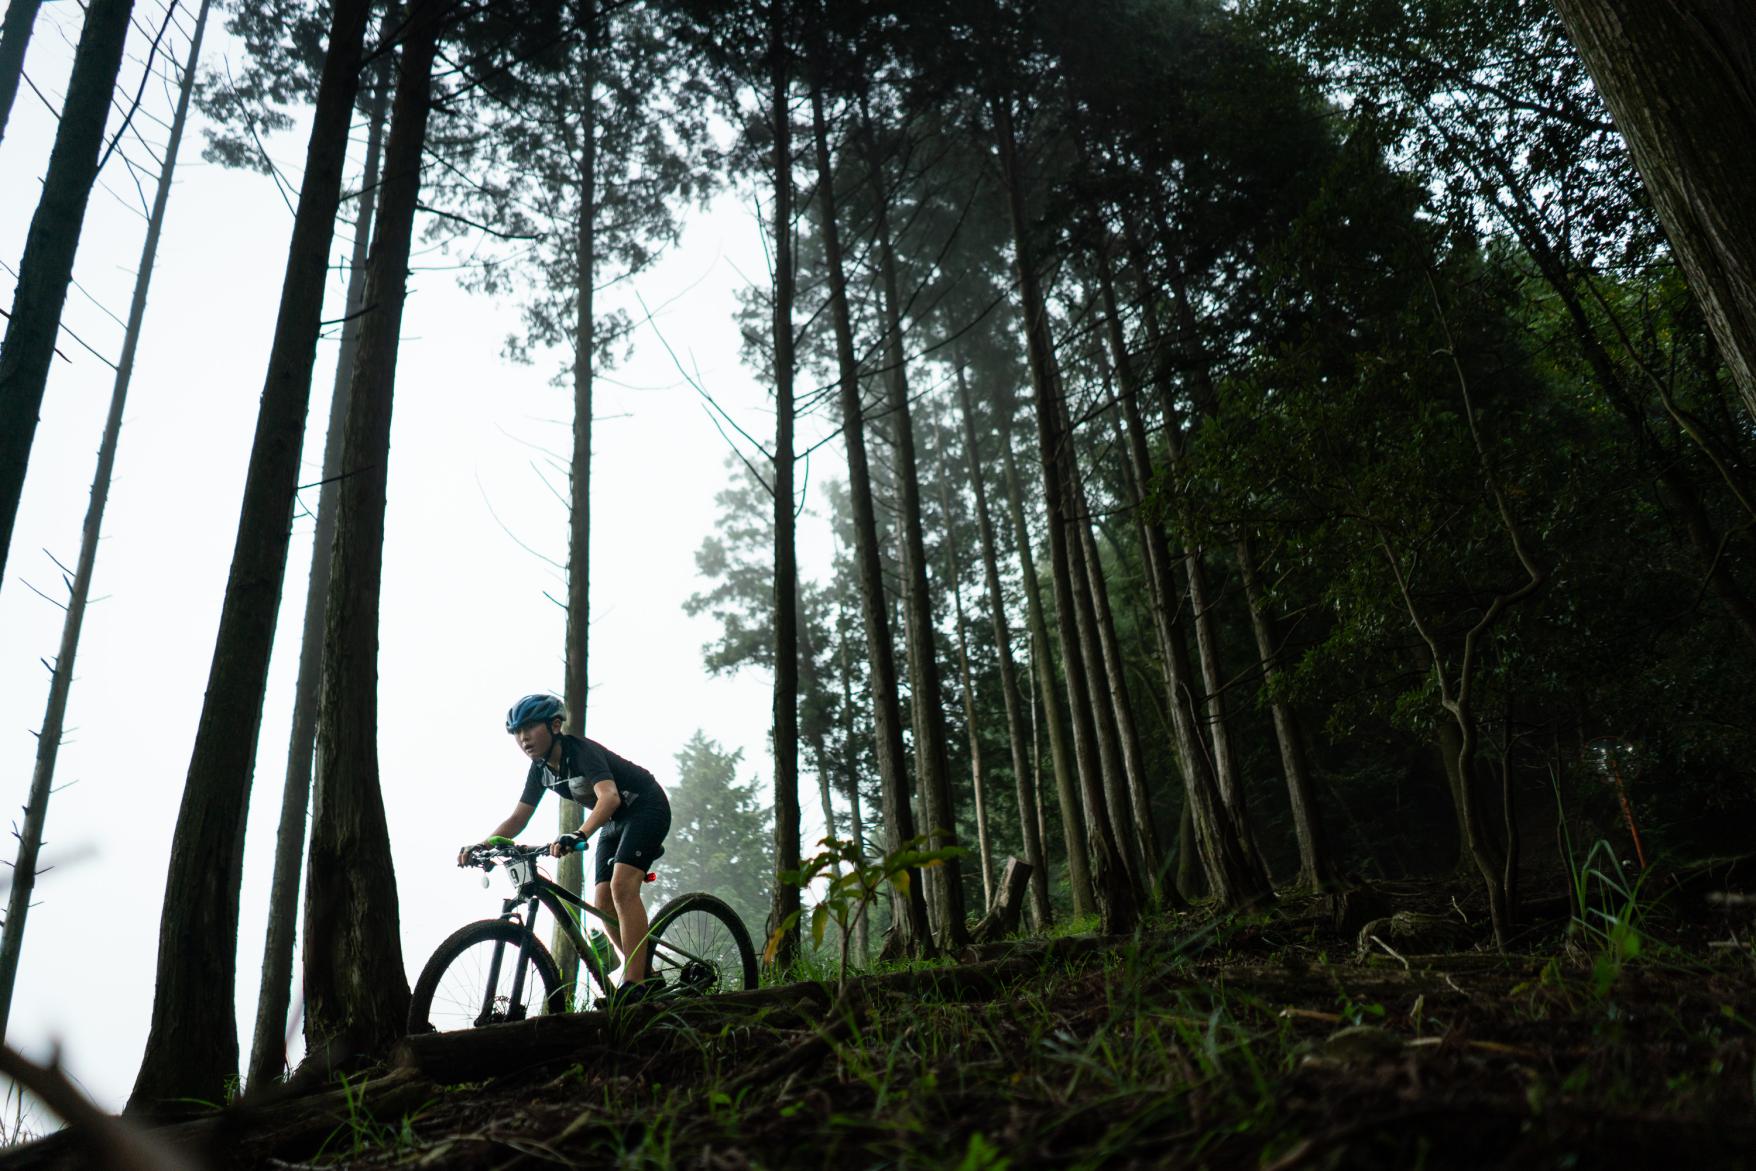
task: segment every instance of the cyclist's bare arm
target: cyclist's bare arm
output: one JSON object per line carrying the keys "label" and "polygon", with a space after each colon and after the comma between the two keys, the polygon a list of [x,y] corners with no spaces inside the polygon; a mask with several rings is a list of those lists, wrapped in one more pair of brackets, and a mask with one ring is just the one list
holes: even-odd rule
{"label": "cyclist's bare arm", "polygon": [[[514,837],[524,829],[534,813],[535,805],[519,801],[513,812],[488,836],[509,838]],[[467,865],[468,848],[459,851],[458,866]]]}
{"label": "cyclist's bare arm", "polygon": [[[620,794],[613,779],[606,778],[595,783],[593,787],[597,802],[587,813],[586,817],[575,834],[582,841],[588,838],[610,820],[618,809],[621,802]],[[560,856],[563,851],[563,842],[557,841],[550,850],[553,855]]]}

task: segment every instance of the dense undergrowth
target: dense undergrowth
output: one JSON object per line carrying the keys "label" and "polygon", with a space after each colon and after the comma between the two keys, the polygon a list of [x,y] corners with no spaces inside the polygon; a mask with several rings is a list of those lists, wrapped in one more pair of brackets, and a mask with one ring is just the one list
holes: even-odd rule
{"label": "dense undergrowth", "polygon": [[921,1167],[979,1171],[1044,1167],[1374,1168],[1744,1166],[1756,1143],[1756,974],[1748,908],[1708,903],[1701,888],[1645,888],[1609,873],[1581,880],[1586,903],[1528,930],[1525,952],[1503,956],[1475,947],[1423,956],[1401,927],[1481,933],[1485,925],[1463,889],[1436,882],[1379,889],[1408,922],[1380,919],[1366,926],[1367,952],[1337,929],[1333,899],[1287,896],[1272,912],[1215,919],[1198,913],[1160,917],[1132,939],[1021,940],[954,961],[863,976],[831,1005],[821,983],[770,990],[765,1006],[729,1012],[638,1006],[599,1039],[554,1059],[499,1064],[487,1080],[458,1082],[387,1068],[351,1074],[327,1124],[289,1141],[242,1125],[204,1153],[218,1166],[779,1168]]}

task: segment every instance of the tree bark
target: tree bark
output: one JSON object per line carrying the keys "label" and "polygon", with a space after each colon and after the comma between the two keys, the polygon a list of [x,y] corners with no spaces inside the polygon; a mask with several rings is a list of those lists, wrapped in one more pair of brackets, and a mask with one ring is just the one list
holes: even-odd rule
{"label": "tree bark", "polygon": [[[384,125],[389,101],[388,54],[378,68],[367,114],[367,143],[351,255],[345,310],[324,451],[323,476],[316,513],[287,764],[276,842],[258,1004],[246,1085],[255,1088],[277,1079],[286,1067],[287,1028],[306,830],[314,759],[322,652],[337,498],[352,368],[357,351],[372,226],[377,199]],[[387,46],[401,17],[393,7],[381,20],[378,43]]]}
{"label": "tree bark", "polygon": [[[1155,602],[1172,725],[1185,777],[1185,810],[1179,829],[1178,891],[1188,898],[1194,891],[1194,862],[1198,859],[1211,896],[1227,907],[1246,907],[1271,896],[1271,886],[1247,839],[1247,828],[1227,798],[1220,766],[1223,757],[1204,733],[1199,701],[1193,687],[1195,674],[1182,633],[1173,622],[1171,601],[1177,594],[1173,556],[1164,530],[1155,523],[1144,526],[1150,574],[1159,599]],[[1121,332],[1114,295],[1106,300],[1107,327],[1122,386],[1123,412],[1129,435],[1129,452],[1136,477],[1144,484],[1152,480],[1153,468],[1140,407],[1141,382]],[[1164,357],[1163,339],[1150,308],[1144,315],[1154,375],[1165,403],[1167,440],[1174,460],[1179,452],[1176,415],[1164,371],[1156,366]],[[1141,247],[1130,238],[1134,266],[1144,294],[1147,272]],[[1192,593],[1189,608],[1197,607]]]}
{"label": "tree bark", "polygon": [[[1228,719],[1219,633],[1214,615],[1218,597],[1210,598],[1204,547],[1197,537],[1197,528],[1188,499],[1180,493],[1176,499],[1185,540],[1185,577],[1201,675],[1207,698],[1207,717],[1220,794],[1254,870],[1259,872],[1264,893],[1273,887],[1256,842]],[[1211,411],[1215,398],[1209,367],[1202,349],[1196,321],[1182,269],[1174,260],[1170,272],[1174,307],[1193,394],[1199,409]],[[1179,467],[1184,457],[1181,422],[1169,379],[1159,379],[1168,447],[1173,468]],[[1147,320],[1156,329],[1156,318],[1149,314]]]}
{"label": "tree bark", "polygon": [[[1177,595],[1168,544],[1160,524],[1146,516],[1140,507],[1146,485],[1153,481],[1154,471],[1139,407],[1140,379],[1128,348],[1115,294],[1108,253],[1100,253],[1098,270],[1106,341],[1120,386],[1121,415],[1124,426],[1124,483],[1133,496],[1129,502],[1146,568],[1145,585],[1159,651],[1176,759],[1184,782],[1185,807],[1190,802],[1189,789],[1192,784],[1214,784],[1211,758],[1191,709],[1190,668],[1181,630],[1176,626],[1172,599]],[[1146,818],[1151,830],[1149,793],[1134,793],[1136,818]],[[1161,855],[1142,841],[1143,855],[1155,859]],[[1159,862],[1153,862],[1152,873],[1158,875]],[[1196,770],[1205,774],[1196,780]]]}
{"label": "tree bark", "polygon": [[[131,16],[132,0],[92,0],[87,9],[49,163],[19,263],[13,306],[0,347],[0,582],[3,576],[26,472],[90,194],[98,175],[99,154]],[[15,26],[9,9],[5,36],[11,37]],[[22,68],[23,31],[18,49]]]}
{"label": "tree bark", "polygon": [[445,0],[411,0],[386,150],[382,194],[368,276],[367,304],[352,381],[328,604],[318,742],[318,766],[306,884],[304,970],[307,1048],[315,1054],[334,1042],[355,1052],[377,1053],[403,1034],[410,997],[400,944],[398,899],[381,790],[378,755],[377,663],[386,495],[394,382],[431,97],[433,64],[446,9]]}
{"label": "tree bark", "polygon": [[1281,671],[1278,634],[1257,574],[1254,550],[1248,536],[1239,537],[1237,548],[1240,576],[1258,651],[1289,796],[1294,830],[1301,861],[1296,885],[1314,891],[1327,887],[1334,877],[1304,749],[1303,736],[1296,711],[1279,694]]}
{"label": "tree bark", "polygon": [[1128,877],[1115,853],[1113,828],[1097,753],[1096,734],[1091,707],[1079,700],[1089,692],[1079,647],[1072,577],[1074,559],[1068,547],[1069,482],[1064,465],[1071,447],[1061,427],[1061,388],[1031,236],[1032,227],[1026,211],[1011,112],[1004,99],[990,103],[1013,236],[1015,266],[1027,340],[1027,354],[1033,384],[1049,534],[1052,575],[1063,668],[1068,680],[1075,753],[1088,820],[1086,832],[1093,884],[1104,934],[1131,932],[1139,912]]}
{"label": "tree bark", "polygon": [[[830,281],[831,313],[837,360],[839,397],[848,458],[850,503],[853,511],[856,561],[869,659],[876,742],[888,852],[895,853],[916,836],[905,770],[900,704],[864,430],[864,417],[837,219],[836,199],[821,89],[815,74],[810,88],[818,186],[818,208]],[[935,948],[919,869],[908,870],[907,892],[896,898],[894,925],[897,947],[909,953],[931,953]]]}
{"label": "tree bark", "polygon": [[[0,1042],[5,1038],[15,980],[32,893],[58,751],[64,731],[66,711],[129,387],[177,158],[189,108],[211,0],[201,0],[148,223],[83,529],[80,550],[71,582],[59,648],[54,663],[44,720],[37,737],[37,754],[13,871],[3,932],[0,936]],[[0,129],[5,109],[0,106]]]}
{"label": "tree bark", "polygon": [[[942,448],[936,447],[934,454],[939,464],[938,479],[946,536],[943,542],[946,559],[946,574],[953,597],[956,641],[960,682],[968,748],[984,906],[991,907],[994,897],[993,857],[987,823],[984,762],[982,754],[975,691],[970,663],[967,616],[962,602],[961,585],[962,566],[957,551],[949,464]],[[937,437],[937,426],[930,428],[930,435]]]}
{"label": "tree bark", "polygon": [[0,28],[0,142],[3,140],[11,109],[15,100],[34,23],[40,9],[42,0],[11,0]]}
{"label": "tree bark", "polygon": [[[581,7],[585,57],[580,99],[577,157],[578,210],[575,225],[575,267],[572,453],[570,462],[568,591],[564,661],[564,697],[571,733],[584,737],[588,723],[589,685],[591,481],[595,332],[594,288],[596,260],[597,168],[596,65],[600,42],[596,0],[585,0]],[[552,926],[550,949],[557,961],[564,985],[578,981],[579,957],[560,922]],[[584,853],[569,850],[556,866],[556,883],[576,895],[584,892]],[[557,802],[557,828],[560,835],[577,830],[586,817],[582,805],[564,797]]]}
{"label": "tree bark", "polygon": [[[849,639],[840,633],[845,629],[844,615],[838,607],[838,652],[842,707],[844,717],[843,738],[844,779],[850,803],[850,833],[858,864],[864,865],[866,844],[863,805],[861,797],[859,771],[856,766],[853,745],[855,735]],[[854,925],[854,945],[863,963],[870,959],[868,908],[862,907],[856,917]]]}
{"label": "tree bark", "polygon": [[[774,814],[775,863],[777,874],[800,869],[801,853],[798,784],[798,720],[799,658],[794,468],[794,388],[795,362],[793,310],[794,294],[792,135],[790,108],[790,72],[780,0],[771,3],[771,103],[775,139],[772,166],[775,204],[773,225],[775,256],[773,335],[777,418],[774,469],[774,523],[775,545],[774,608],[775,644],[772,748],[775,763]],[[771,929],[778,930],[801,913],[800,887],[777,878],[772,892]],[[789,968],[799,955],[800,932],[796,924],[783,933],[776,957],[778,967]]]}
{"label": "tree bark", "polygon": [[1555,6],[1625,139],[1747,410],[1756,418],[1756,216],[1749,195],[1756,187],[1756,23],[1745,0],[1687,0],[1663,5],[1641,0],[1555,0]]}
{"label": "tree bark", "polygon": [[962,358],[954,362],[969,476],[974,498],[985,583],[999,667],[1023,847],[1031,878],[1028,908],[1033,928],[1041,932],[1051,921],[1044,848],[1036,813],[1036,785],[1025,740],[1023,707],[1012,653],[1011,638],[986,492],[980,465],[971,396]]}
{"label": "tree bark", "polygon": [[331,244],[360,69],[362,41],[370,5],[364,0],[340,0],[334,5],[272,347],[245,485],[238,529],[208,683],[173,842],[159,935],[156,994],[146,1051],[127,1109],[142,1111],[179,1096],[221,1100],[239,1065],[235,1015],[213,1012],[214,989],[231,989],[235,982],[239,881],[247,807],[268,667],[290,540],[290,524]]}
{"label": "tree bark", "polygon": [[[931,849],[957,848],[956,806],[949,782],[948,737],[925,552],[920,484],[904,352],[897,272],[888,217],[889,193],[869,124],[864,135],[876,207],[874,230],[878,247],[888,404],[895,449],[895,475],[902,522],[905,631],[917,776]],[[959,858],[950,856],[928,874],[928,891],[940,922],[941,946],[955,950],[968,942],[968,926]]]}
{"label": "tree bark", "polygon": [[[1024,511],[1022,484],[1016,468],[1006,407],[1002,407],[1001,450],[1015,543],[1026,593],[1029,629],[1032,645],[1031,664],[1042,709],[1042,722],[1046,729],[1067,858],[1070,892],[1074,916],[1094,915],[1097,910],[1085,833],[1085,817],[1081,807],[1080,780],[1058,704],[1045,610]],[[1044,824],[1043,841],[1047,850],[1046,819],[1038,819]]]}
{"label": "tree bark", "polygon": [[[1089,500],[1080,471],[1070,422],[1063,409],[1063,425],[1067,440],[1066,461],[1072,507],[1069,520],[1073,528],[1069,544],[1077,563],[1075,592],[1080,601],[1079,624],[1091,688],[1090,698],[1105,754],[1106,794],[1114,828],[1116,852],[1133,883],[1137,897],[1155,896],[1157,848],[1141,746],[1126,682],[1125,665],[1115,632],[1101,560],[1090,520]],[[1144,820],[1129,830],[1123,824],[1132,816]]]}

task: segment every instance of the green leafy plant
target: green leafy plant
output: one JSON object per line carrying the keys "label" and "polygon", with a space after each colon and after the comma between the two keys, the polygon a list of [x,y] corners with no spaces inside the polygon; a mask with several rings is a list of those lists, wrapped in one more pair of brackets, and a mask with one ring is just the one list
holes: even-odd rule
{"label": "green leafy plant", "polygon": [[[1561,840],[1567,866],[1572,919],[1570,934],[1586,942],[1592,952],[1591,990],[1600,1000],[1607,996],[1624,967],[1647,951],[1647,937],[1640,924],[1646,913],[1642,892],[1648,872],[1643,870],[1630,875],[1610,842],[1602,837],[1593,842],[1582,859],[1577,857],[1566,827],[1565,809],[1561,808]],[[1562,804],[1558,780],[1552,778],[1558,807]]]}
{"label": "green leafy plant", "polygon": [[[814,946],[821,947],[831,922],[841,931],[838,988],[845,986],[852,926],[868,911],[887,884],[905,899],[909,894],[912,870],[932,868],[968,852],[962,847],[929,848],[926,836],[918,836],[903,843],[902,848],[874,861],[868,860],[857,843],[830,837],[819,840],[822,849],[795,870],[782,871],[777,880],[804,887],[827,875],[828,883],[818,900],[809,908],[810,929]],[[773,931],[764,950],[764,963],[773,964],[785,934],[797,927],[806,909],[790,913]]]}
{"label": "green leafy plant", "polygon": [[422,1111],[403,1115],[397,1124],[381,1123],[365,1103],[365,1093],[369,1079],[364,1077],[351,1081],[344,1073],[340,1079],[347,1116],[328,1136],[319,1151],[319,1158],[328,1155],[357,1157],[375,1148],[386,1148],[398,1151],[411,1150],[417,1142],[412,1126]]}
{"label": "green leafy plant", "polygon": [[958,1167],[958,1171],[1007,1171],[1011,1164],[1011,1160],[1003,1155],[980,1131],[971,1133],[963,1158]]}

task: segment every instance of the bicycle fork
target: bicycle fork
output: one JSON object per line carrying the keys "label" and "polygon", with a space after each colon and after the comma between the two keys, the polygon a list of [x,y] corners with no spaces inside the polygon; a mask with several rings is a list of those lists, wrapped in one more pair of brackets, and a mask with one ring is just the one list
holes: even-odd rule
{"label": "bicycle fork", "polygon": [[[532,943],[535,939],[533,924],[539,899],[533,894],[521,922],[518,910],[521,900],[514,898],[504,899],[500,919],[522,925],[526,929],[521,941],[512,983],[508,993],[506,1020],[521,1020],[525,1016],[522,1001],[523,984],[528,970]],[[505,947],[504,940],[495,942],[486,981],[481,1012],[475,1022],[478,1027],[491,1023],[499,972]]]}

